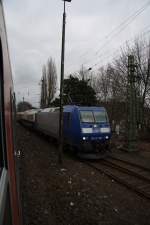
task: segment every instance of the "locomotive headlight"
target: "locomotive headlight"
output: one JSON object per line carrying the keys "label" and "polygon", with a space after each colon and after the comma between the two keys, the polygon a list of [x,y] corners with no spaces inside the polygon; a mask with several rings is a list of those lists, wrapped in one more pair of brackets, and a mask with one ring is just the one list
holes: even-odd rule
{"label": "locomotive headlight", "polygon": [[87,137],[83,137],[83,140],[87,140],[89,138]]}
{"label": "locomotive headlight", "polygon": [[93,132],[92,128],[82,128],[82,133],[93,133]]}
{"label": "locomotive headlight", "polygon": [[109,139],[108,135],[107,137],[106,135],[105,139]]}
{"label": "locomotive headlight", "polygon": [[110,128],[108,127],[102,127],[104,128],[100,128],[100,132],[103,133],[110,133]]}

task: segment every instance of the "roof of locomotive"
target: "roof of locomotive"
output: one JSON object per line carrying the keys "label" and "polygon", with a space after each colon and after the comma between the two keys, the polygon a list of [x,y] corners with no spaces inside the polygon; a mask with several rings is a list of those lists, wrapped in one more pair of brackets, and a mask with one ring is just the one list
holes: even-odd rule
{"label": "roof of locomotive", "polygon": [[104,107],[90,106],[84,106],[70,105],[66,105],[65,107],[64,105],[64,110],[67,111],[71,111],[76,108],[76,109],[81,110],[85,110],[90,111],[90,110],[94,111],[92,110],[99,111],[105,111],[105,108]]}
{"label": "roof of locomotive", "polygon": [[[64,112],[70,112],[74,110],[75,109],[81,110],[85,110],[90,111],[90,110],[95,111],[93,110],[98,111],[105,111],[105,108],[104,107],[90,106],[85,106],[69,105],[64,105]],[[51,107],[47,108],[40,110],[41,113],[52,112],[57,112],[59,111],[59,107]]]}

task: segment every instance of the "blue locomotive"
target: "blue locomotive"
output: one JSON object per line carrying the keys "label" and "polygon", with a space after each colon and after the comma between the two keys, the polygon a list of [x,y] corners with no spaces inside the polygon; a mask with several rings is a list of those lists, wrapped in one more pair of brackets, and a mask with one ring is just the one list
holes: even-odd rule
{"label": "blue locomotive", "polygon": [[[64,142],[68,144],[73,147],[73,148],[80,156],[90,158],[100,158],[105,155],[109,147],[109,141],[111,137],[111,131],[109,122],[106,110],[102,107],[87,107],[72,105],[64,106],[64,111],[63,115],[64,123]],[[59,137],[59,108],[48,108],[38,111],[33,111],[33,117],[31,111],[27,111],[23,117],[24,119],[31,123],[34,128],[40,131],[45,134],[58,139]],[[32,121],[31,119],[32,116]]]}
{"label": "blue locomotive", "polygon": [[87,157],[97,156],[100,157],[109,149],[109,141],[111,137],[111,131],[106,110],[102,107],[90,107],[70,106],[66,106],[64,109],[64,137],[67,141],[68,139],[70,143],[78,149],[78,153],[81,155],[86,154]]}

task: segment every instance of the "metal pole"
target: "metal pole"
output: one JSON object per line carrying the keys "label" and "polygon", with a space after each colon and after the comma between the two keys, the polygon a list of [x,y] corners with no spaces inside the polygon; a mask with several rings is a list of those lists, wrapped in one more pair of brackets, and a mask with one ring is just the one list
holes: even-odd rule
{"label": "metal pole", "polygon": [[128,116],[127,114],[128,119],[127,124],[128,122],[127,131],[127,139],[128,151],[134,151],[137,149],[135,148],[136,142],[137,131],[136,126],[136,95],[135,86],[136,78],[134,72],[135,74],[135,68],[134,57],[135,56],[132,55],[128,56]]}
{"label": "metal pole", "polygon": [[65,0],[64,2],[64,7],[63,18],[62,35],[62,41],[61,58],[61,72],[60,89],[60,108],[59,125],[59,144],[58,161],[61,165],[62,164],[62,160],[63,144],[63,94],[64,78],[64,65],[65,49],[65,29],[66,19],[65,4]]}

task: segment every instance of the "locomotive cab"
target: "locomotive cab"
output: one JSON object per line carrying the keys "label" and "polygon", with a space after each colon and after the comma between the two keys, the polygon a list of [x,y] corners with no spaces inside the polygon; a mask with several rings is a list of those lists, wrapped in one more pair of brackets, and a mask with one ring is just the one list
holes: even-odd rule
{"label": "locomotive cab", "polygon": [[65,106],[64,109],[64,132],[65,140],[69,141],[69,145],[70,144],[75,147],[76,151],[80,154],[81,153],[84,155],[99,153],[106,152],[109,147],[109,141],[111,137],[111,131],[107,113],[104,107],[92,107],[70,106]]}
{"label": "locomotive cab", "polygon": [[80,112],[80,118],[81,136],[81,140],[84,151],[93,152],[97,152],[106,151],[109,145],[109,141],[111,137],[111,131],[107,114],[106,110],[104,108],[94,107],[90,107],[83,109],[85,108],[80,109],[79,114]]}

